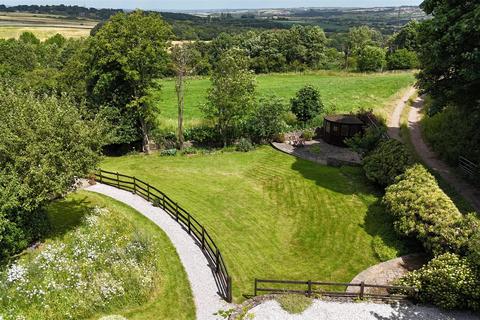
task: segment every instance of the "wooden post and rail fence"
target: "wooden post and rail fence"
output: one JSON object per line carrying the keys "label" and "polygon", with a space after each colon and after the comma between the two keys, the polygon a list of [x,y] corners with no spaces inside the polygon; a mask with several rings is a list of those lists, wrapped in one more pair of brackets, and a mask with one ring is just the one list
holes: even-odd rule
{"label": "wooden post and rail fence", "polygon": [[100,169],[95,170],[95,181],[131,192],[141,197],[150,202],[155,206],[161,208],[181,225],[198,243],[210,264],[216,281],[220,296],[228,302],[232,302],[232,280],[229,274],[221,252],[204,226],[189,213],[161,191],[147,183],[137,178],[115,172],[111,172]]}
{"label": "wooden post and rail fence", "polygon": [[[366,284],[365,282],[353,283],[320,282],[309,280],[305,281],[287,280],[277,280],[255,279],[254,286],[254,296],[261,294],[285,294],[283,293],[300,294],[310,296],[321,295],[319,296],[342,297],[364,299],[368,298],[375,299],[400,300],[408,298],[407,292],[415,292],[416,289],[411,287],[393,286]],[[368,292],[368,288],[380,289],[381,291],[385,291],[385,294],[379,293],[372,293]],[[356,286],[359,290],[349,291],[345,289]],[[331,290],[335,287],[342,288],[339,291]]]}
{"label": "wooden post and rail fence", "polygon": [[[95,173],[95,181],[134,193],[150,202],[155,206],[161,208],[183,227],[197,242],[209,262],[216,281],[220,296],[228,302],[232,302],[232,279],[227,270],[222,254],[205,227],[188,212],[157,188],[135,177],[113,172],[97,169]],[[285,293],[304,294],[308,296],[319,295],[338,297],[389,299],[405,299],[407,295],[395,294],[390,294],[391,290],[406,292],[415,288],[364,284],[364,282],[358,283],[344,283],[308,281],[255,279],[254,286],[254,296],[269,293],[274,294]],[[389,294],[384,295],[367,293],[366,288],[386,289]],[[350,292],[344,290],[349,287],[359,287],[358,292]],[[334,287],[343,287],[343,291],[328,291]],[[261,286],[268,283],[268,287]]]}

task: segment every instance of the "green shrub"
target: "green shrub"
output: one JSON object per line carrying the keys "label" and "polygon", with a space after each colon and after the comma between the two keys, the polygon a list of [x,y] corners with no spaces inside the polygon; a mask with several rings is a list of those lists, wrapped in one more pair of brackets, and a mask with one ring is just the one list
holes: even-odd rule
{"label": "green shrub", "polygon": [[181,151],[182,155],[191,155],[198,154],[199,150],[193,147],[189,147],[185,148]]}
{"label": "green shrub", "polygon": [[8,319],[86,319],[97,313],[106,313],[121,306],[142,304],[150,298],[160,275],[157,262],[157,256],[162,250],[154,240],[146,236],[130,222],[105,209],[97,208],[84,218],[82,226],[65,234],[62,238],[47,242],[41,249],[23,257],[0,272],[0,305],[1,315]]}
{"label": "green shrub", "polygon": [[295,97],[291,99],[291,110],[295,115],[297,119],[305,124],[323,112],[324,108],[318,89],[317,89],[311,85],[307,85],[301,89],[297,92]]}
{"label": "green shrub", "polygon": [[286,111],[289,109],[280,98],[274,97],[265,98],[261,99],[259,103],[252,114],[248,119],[247,130],[252,140],[258,143],[266,142],[270,142],[274,139],[276,135],[286,130],[287,126],[284,120]]}
{"label": "green shrub", "polygon": [[368,154],[375,149],[376,149],[379,144],[384,138],[383,138],[386,132],[386,127],[383,126],[375,127],[372,126],[367,128],[363,134],[359,133],[355,135],[355,136],[351,138],[345,139],[345,144],[353,150],[363,156]]}
{"label": "green shrub", "polygon": [[461,308],[462,309],[467,308],[475,310],[480,310],[480,277],[479,270],[473,267],[468,260],[452,253],[446,253],[435,258],[422,268],[416,271],[411,272],[397,282],[403,286],[411,286],[417,288],[418,292],[414,293],[412,296],[422,303],[432,303],[440,307],[447,309]]}
{"label": "green shrub", "polygon": [[450,251],[457,252],[464,246],[465,236],[460,236],[463,232],[459,226],[462,221],[462,215],[448,196],[441,190],[433,176],[422,165],[416,165],[406,170],[404,174],[400,176],[397,183],[387,187],[383,202],[387,210],[394,219],[394,228],[400,235],[414,237],[420,241],[428,251],[434,254],[439,254]]}
{"label": "green shrub", "polygon": [[390,139],[380,143],[377,148],[366,157],[364,158],[363,165],[367,178],[376,183],[384,187],[394,183],[396,177],[405,172],[406,169],[413,164],[413,160],[406,148],[402,143],[394,139]]}
{"label": "green shrub", "polygon": [[20,252],[35,241],[40,240],[49,229],[49,224],[44,210],[38,209],[32,212],[26,212],[16,211],[9,215],[0,215],[0,262]]}
{"label": "green shrub", "polygon": [[184,134],[187,141],[193,141],[199,144],[208,145],[217,145],[221,143],[221,136],[220,138],[216,129],[210,126],[203,125],[203,126],[194,127],[189,129],[185,130]]}
{"label": "green shrub", "polygon": [[254,146],[252,145],[251,141],[245,138],[241,138],[236,145],[235,150],[241,152],[248,152],[254,150]]}
{"label": "green shrub", "polygon": [[175,156],[177,153],[177,149],[165,149],[167,150],[163,150],[160,152],[161,156]]}
{"label": "green shrub", "polygon": [[301,135],[302,138],[306,140],[304,141],[311,141],[313,138],[315,134],[314,130],[312,129],[307,129],[303,131]]}
{"label": "green shrub", "polygon": [[280,133],[275,136],[274,141],[280,143],[285,143],[286,139],[286,137],[284,133]]}
{"label": "green shrub", "polygon": [[387,55],[387,63],[388,69],[392,70],[396,70],[413,69],[418,67],[419,63],[418,57],[416,52],[405,49],[399,49]]}
{"label": "green shrub", "polygon": [[[464,111],[452,107],[448,107],[432,116],[427,116],[423,118],[422,123],[423,134],[434,151],[443,159],[453,166],[457,166],[459,157],[463,156],[476,163],[480,163],[480,130],[478,130],[478,124],[480,120],[480,112],[474,110]],[[472,179],[472,181],[480,181],[480,172],[478,172],[478,179]]]}
{"label": "green shrub", "polygon": [[385,55],[386,54],[384,49],[379,47],[371,46],[365,46],[359,53],[357,59],[357,66],[358,70],[362,72],[371,71],[381,71],[386,64]]}

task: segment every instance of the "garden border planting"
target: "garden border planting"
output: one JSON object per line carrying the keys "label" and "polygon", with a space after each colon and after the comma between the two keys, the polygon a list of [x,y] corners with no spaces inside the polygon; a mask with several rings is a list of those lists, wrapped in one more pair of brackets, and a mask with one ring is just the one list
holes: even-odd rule
{"label": "garden border planting", "polygon": [[195,239],[210,264],[220,296],[228,302],[232,302],[232,280],[229,274],[221,253],[219,249],[205,228],[189,213],[161,191],[147,183],[134,177],[114,172],[109,172],[98,168],[95,173],[95,180],[99,182],[122,190],[129,191],[152,203],[154,206],[162,208],[166,212],[181,225],[183,229]]}

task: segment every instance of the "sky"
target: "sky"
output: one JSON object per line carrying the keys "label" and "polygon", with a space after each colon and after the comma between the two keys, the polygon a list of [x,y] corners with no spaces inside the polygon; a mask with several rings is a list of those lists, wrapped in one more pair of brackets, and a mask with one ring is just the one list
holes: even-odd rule
{"label": "sky", "polygon": [[82,6],[102,8],[112,8],[133,9],[137,8],[144,9],[185,10],[212,9],[230,9],[263,8],[305,7],[365,7],[388,6],[411,5],[419,5],[423,0],[135,0],[59,0],[38,0],[34,1],[24,0],[0,0],[0,4],[10,5],[27,4],[35,4],[39,5],[54,4],[77,5]]}

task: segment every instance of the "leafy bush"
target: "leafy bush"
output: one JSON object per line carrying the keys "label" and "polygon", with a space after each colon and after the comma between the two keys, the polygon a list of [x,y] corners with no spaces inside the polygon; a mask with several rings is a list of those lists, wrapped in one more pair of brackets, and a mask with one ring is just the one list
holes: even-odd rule
{"label": "leafy bush", "polygon": [[374,151],[364,158],[363,165],[367,178],[376,183],[385,187],[393,183],[398,175],[404,173],[407,168],[413,164],[413,160],[409,153],[401,142],[391,139],[380,143],[378,147]]}
{"label": "leafy bush", "polygon": [[302,132],[301,137],[307,141],[311,141],[313,138],[315,134],[314,130],[312,129],[307,129]]}
{"label": "leafy bush", "polygon": [[358,55],[357,60],[357,66],[358,70],[362,72],[371,71],[378,71],[382,70],[386,63],[385,56],[385,50],[379,47],[371,46],[366,46],[361,49]]}
{"label": "leafy bush", "polygon": [[448,196],[441,190],[433,176],[422,165],[416,165],[406,170],[404,174],[400,176],[397,183],[390,186],[386,189],[386,193],[383,198],[383,202],[387,209],[394,219],[394,228],[400,235],[414,237],[421,241],[426,249],[434,254],[439,254],[450,251],[456,252],[463,246],[465,237],[461,235],[463,231],[459,227],[462,221],[462,215]]}
{"label": "leafy bush", "polygon": [[163,150],[160,152],[161,156],[175,156],[177,153],[177,149],[165,149],[167,150]]}
{"label": "leafy bush", "polygon": [[180,152],[184,155],[193,155],[198,153],[198,149],[197,149],[193,147],[188,147],[186,148],[185,148]]}
{"label": "leafy bush", "polygon": [[392,70],[396,70],[413,69],[419,66],[418,56],[414,51],[410,51],[406,49],[399,49],[387,55],[387,63],[388,69]]}
{"label": "leafy bush", "polygon": [[392,246],[387,245],[382,238],[383,237],[376,235],[372,240],[372,247],[376,255],[380,261],[387,261],[395,258],[398,257],[399,251],[398,249]]}
{"label": "leafy bush", "polygon": [[135,304],[148,300],[160,275],[157,266],[157,254],[162,251],[155,242],[144,235],[128,221],[119,217],[105,209],[96,208],[93,212],[85,217],[83,225],[75,230],[68,233],[60,240],[54,240],[46,244],[40,252],[35,252],[16,262],[0,272],[0,314],[8,319],[83,319],[100,312],[107,312],[119,306]]}
{"label": "leafy bush", "polygon": [[297,92],[295,97],[291,99],[291,111],[295,114],[297,119],[305,124],[314,118],[318,115],[323,112],[324,106],[321,100],[320,94],[318,90],[314,87],[309,84],[301,89]]}
{"label": "leafy bush", "polygon": [[263,142],[271,142],[275,137],[277,135],[285,130],[287,126],[284,120],[286,112],[288,108],[281,99],[274,97],[269,97],[261,100],[248,120],[248,132],[253,141],[260,143]]}
{"label": "leafy bush", "polygon": [[399,280],[398,284],[405,286],[413,286],[419,290],[412,296],[421,302],[426,303],[432,303],[438,306],[446,309],[463,308],[469,308],[475,310],[480,310],[480,285],[479,287],[480,276],[479,269],[474,268],[467,259],[451,253],[446,253],[435,258],[422,268],[416,271],[411,272]]}
{"label": "leafy bush", "polygon": [[185,129],[185,139],[188,141],[193,141],[196,143],[204,145],[217,145],[221,143],[221,138],[218,134],[217,130],[210,126],[203,125],[203,126],[194,127],[189,129]]}
{"label": "leafy bush", "polygon": [[251,142],[251,141],[245,138],[241,138],[236,145],[236,151],[243,152],[248,152],[253,150],[254,148],[254,147]]}
{"label": "leafy bush", "polygon": [[345,139],[345,144],[353,150],[363,156],[368,154],[375,149],[376,149],[379,144],[383,139],[383,137],[386,132],[386,127],[383,126],[377,127],[372,126],[367,128],[363,134],[359,133],[355,135],[355,136],[351,138]]}
{"label": "leafy bush", "polygon": [[[448,106],[446,109],[432,116],[425,117],[422,121],[422,127],[425,138],[434,150],[443,159],[453,166],[457,166],[459,157],[463,156],[468,158],[475,163],[480,163],[480,130],[478,130],[478,124],[480,121],[480,112],[473,110],[465,112]],[[480,171],[478,177],[477,181],[480,181]]]}
{"label": "leafy bush", "polygon": [[284,133],[280,133],[275,136],[274,141],[280,143],[285,143],[286,139],[286,137]]}

